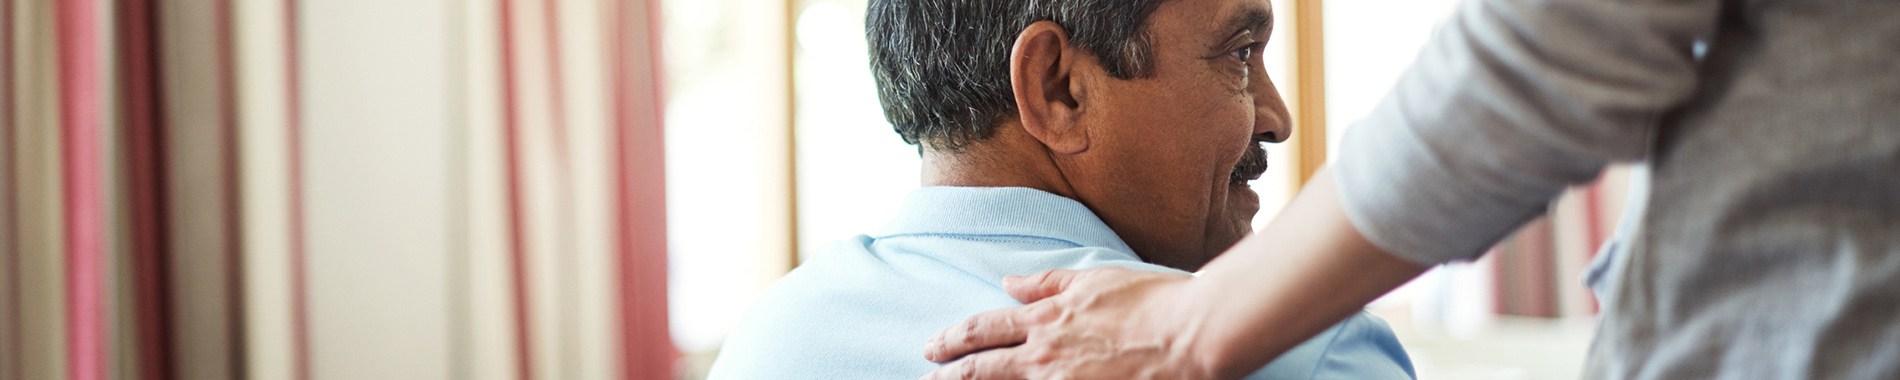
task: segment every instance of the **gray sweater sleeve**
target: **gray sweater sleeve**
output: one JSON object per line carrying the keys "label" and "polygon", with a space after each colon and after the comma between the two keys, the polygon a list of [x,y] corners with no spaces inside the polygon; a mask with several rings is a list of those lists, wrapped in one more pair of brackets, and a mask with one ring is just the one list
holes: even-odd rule
{"label": "gray sweater sleeve", "polygon": [[1367,117],[1347,130],[1333,169],[1350,219],[1373,243],[1398,256],[1424,265],[1471,259],[1543,210],[1566,186],[1592,180],[1609,162],[1642,160],[1647,154],[1652,130],[1666,112],[1689,99],[1697,86],[1693,45],[1711,34],[1721,12],[1721,0],[1467,0],[1439,29],[1385,99]]}

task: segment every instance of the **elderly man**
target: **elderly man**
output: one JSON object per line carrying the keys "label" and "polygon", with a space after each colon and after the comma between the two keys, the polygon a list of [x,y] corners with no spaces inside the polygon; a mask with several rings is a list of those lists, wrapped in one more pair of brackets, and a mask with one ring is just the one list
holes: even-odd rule
{"label": "elderly man", "polygon": [[[917,378],[938,366],[920,356],[926,339],[938,330],[982,311],[1020,305],[1000,287],[1001,278],[1052,269],[1110,266],[1169,273],[1195,271],[1248,233],[1259,201],[1246,183],[1266,169],[1266,158],[1258,143],[1283,141],[1290,133],[1285,107],[1264,70],[1259,54],[1271,31],[1272,13],[1267,0],[872,0],[867,21],[873,67],[887,118],[906,142],[920,145],[925,186],[913,192],[897,217],[876,236],[861,236],[828,246],[769,290],[727,343],[711,372],[712,379],[828,379]],[[1411,364],[1385,324],[1362,311],[1254,373],[1259,378],[1310,379],[1410,379]]]}

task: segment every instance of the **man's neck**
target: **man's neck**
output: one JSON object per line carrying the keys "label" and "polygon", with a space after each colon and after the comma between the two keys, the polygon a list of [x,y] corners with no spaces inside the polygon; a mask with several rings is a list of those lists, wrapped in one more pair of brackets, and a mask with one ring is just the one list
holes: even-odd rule
{"label": "man's neck", "polygon": [[922,186],[997,187],[1020,187],[1031,188],[1074,199],[1075,192],[1047,148],[1020,128],[1007,124],[999,126],[991,136],[953,151],[924,147],[922,151],[923,164],[922,173]]}

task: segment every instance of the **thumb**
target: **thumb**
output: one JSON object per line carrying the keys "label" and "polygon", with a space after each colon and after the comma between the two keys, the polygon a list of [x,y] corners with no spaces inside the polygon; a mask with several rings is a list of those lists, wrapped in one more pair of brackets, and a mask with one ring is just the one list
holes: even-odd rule
{"label": "thumb", "polygon": [[1027,304],[1065,292],[1068,287],[1082,272],[1074,270],[1060,269],[1041,272],[1027,276],[1008,276],[1003,281],[1003,286],[1007,293],[1020,302]]}

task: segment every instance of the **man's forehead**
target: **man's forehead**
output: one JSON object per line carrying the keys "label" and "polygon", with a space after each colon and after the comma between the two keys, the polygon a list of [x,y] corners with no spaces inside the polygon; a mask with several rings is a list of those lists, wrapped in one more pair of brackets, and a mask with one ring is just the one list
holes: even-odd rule
{"label": "man's forehead", "polygon": [[1273,17],[1273,8],[1269,0],[1170,0],[1163,3],[1157,8],[1152,21],[1160,27],[1188,32],[1206,32],[1229,33],[1243,29],[1254,29],[1260,32],[1266,32],[1266,28],[1271,25]]}

